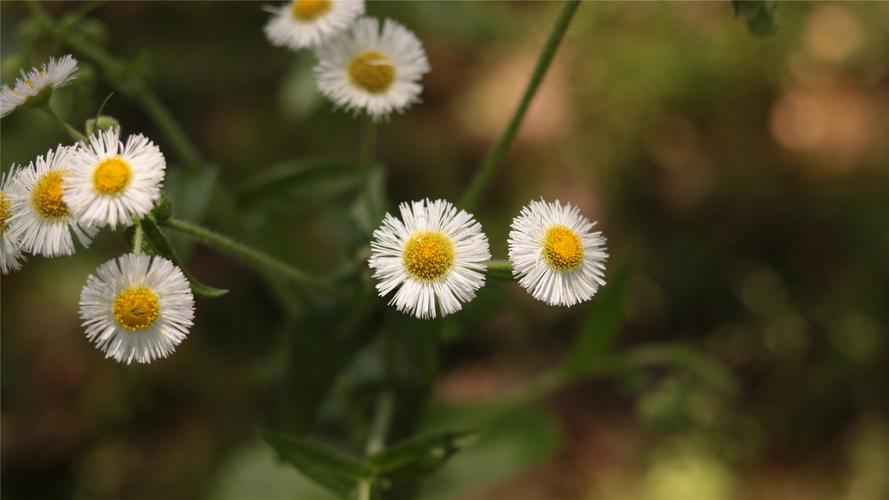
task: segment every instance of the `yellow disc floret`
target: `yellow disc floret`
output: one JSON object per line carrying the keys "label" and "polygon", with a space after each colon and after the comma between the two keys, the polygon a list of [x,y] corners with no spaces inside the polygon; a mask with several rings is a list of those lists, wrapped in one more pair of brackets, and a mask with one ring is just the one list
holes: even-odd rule
{"label": "yellow disc floret", "polygon": [[95,169],[93,175],[93,182],[94,188],[97,193],[109,195],[119,195],[127,186],[132,176],[132,169],[128,161],[118,156],[117,156],[103,160]]}
{"label": "yellow disc floret", "polygon": [[418,280],[427,281],[435,281],[443,277],[454,264],[454,247],[452,241],[441,232],[433,231],[426,231],[417,233],[410,237],[405,245],[403,255],[403,263],[408,272]]}
{"label": "yellow disc floret", "polygon": [[66,217],[69,215],[68,207],[62,198],[62,183],[63,173],[59,170],[50,170],[37,180],[33,188],[31,195],[31,202],[36,212],[42,217],[48,219],[56,219]]}
{"label": "yellow disc floret", "polygon": [[0,191],[0,235],[4,234],[8,226],[8,222],[11,216],[11,211],[10,207],[11,203],[9,199],[4,192]]}
{"label": "yellow disc floret", "polygon": [[543,245],[543,252],[544,256],[550,265],[561,271],[569,271],[574,269],[580,265],[584,254],[584,250],[582,242],[577,233],[565,226],[561,225],[554,225],[548,229],[545,235]]}
{"label": "yellow disc floret", "polygon": [[388,57],[381,53],[376,51],[368,51],[357,55],[352,59],[349,65],[348,72],[350,78],[354,84],[371,93],[381,93],[388,89],[395,80],[395,69]]}
{"label": "yellow disc floret", "polygon": [[291,15],[296,20],[309,22],[316,19],[330,10],[331,6],[331,0],[294,0],[291,5]]}
{"label": "yellow disc floret", "polygon": [[129,331],[142,330],[149,327],[157,320],[160,310],[159,300],[154,291],[144,286],[139,285],[128,288],[121,292],[115,297],[112,309],[115,321]]}

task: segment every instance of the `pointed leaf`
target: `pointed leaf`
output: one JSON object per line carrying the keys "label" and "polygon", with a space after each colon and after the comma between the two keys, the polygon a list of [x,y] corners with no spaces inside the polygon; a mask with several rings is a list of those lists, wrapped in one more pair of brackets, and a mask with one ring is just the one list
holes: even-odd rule
{"label": "pointed leaf", "polygon": [[154,219],[149,215],[139,222],[143,230],[146,241],[150,243],[156,253],[170,260],[180,268],[187,279],[188,279],[193,292],[200,295],[211,297],[218,297],[227,293],[228,290],[216,288],[206,285],[197,280],[188,270]]}
{"label": "pointed leaf", "polygon": [[293,466],[309,478],[333,492],[344,497],[350,494],[360,481],[372,478],[374,474],[372,469],[361,461],[341,454],[321,444],[311,440],[268,430],[261,430],[260,435],[277,453],[281,460]]}
{"label": "pointed leaf", "polygon": [[386,450],[371,456],[367,460],[381,475],[415,477],[431,473],[446,463],[451,456],[478,441],[481,435],[479,430],[465,430],[459,431],[445,430],[414,437],[396,444]]}

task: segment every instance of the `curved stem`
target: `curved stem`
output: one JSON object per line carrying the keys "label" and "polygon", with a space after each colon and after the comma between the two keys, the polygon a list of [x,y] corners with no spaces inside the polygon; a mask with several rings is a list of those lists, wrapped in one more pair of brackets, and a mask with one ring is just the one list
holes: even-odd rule
{"label": "curved stem", "polygon": [[489,277],[507,280],[513,280],[512,265],[508,260],[502,259],[494,259],[486,262],[487,270],[487,274]]}
{"label": "curved stem", "polygon": [[327,282],[309,274],[269,255],[206,228],[188,222],[175,219],[170,219],[161,223],[163,226],[191,237],[256,267],[272,275],[283,276],[297,283],[330,293],[339,294],[337,289]]}
{"label": "curved stem", "polygon": [[488,155],[468,186],[462,198],[461,207],[466,210],[471,210],[477,203],[484,190],[492,180],[502,159],[513,140],[532,100],[548,69],[558,47],[570,23],[581,0],[569,0],[564,6],[539,57],[533,73],[519,104],[497,143]]}
{"label": "curved stem", "polygon": [[52,118],[59,126],[62,130],[66,132],[70,137],[76,141],[82,141],[86,142],[87,138],[75,128],[59,116],[51,107],[48,102],[38,108]]}
{"label": "curved stem", "polygon": [[141,255],[142,251],[144,232],[141,224],[136,223],[133,241],[133,253]]}

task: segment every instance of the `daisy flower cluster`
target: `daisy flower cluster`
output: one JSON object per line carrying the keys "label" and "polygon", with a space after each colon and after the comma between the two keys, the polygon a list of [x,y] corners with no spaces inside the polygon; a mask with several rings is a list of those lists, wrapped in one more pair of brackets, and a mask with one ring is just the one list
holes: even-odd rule
{"label": "daisy flower cluster", "polygon": [[[369,264],[377,281],[376,288],[382,298],[394,292],[390,302],[400,311],[423,319],[449,315],[462,309],[485,283],[485,274],[490,258],[488,239],[473,216],[444,200],[427,200],[400,204],[400,218],[387,213],[382,224],[373,234]],[[605,284],[604,269],[608,255],[605,248],[606,239],[599,231],[593,231],[595,224],[583,216],[577,207],[559,202],[550,203],[540,200],[525,206],[513,221],[508,239],[509,259],[513,274],[519,282],[534,298],[551,305],[570,306],[589,300]]]}
{"label": "daisy flower cluster", "polygon": [[[122,142],[119,129],[113,128],[97,133],[74,145],[59,145],[24,166],[14,166],[0,178],[0,268],[4,274],[21,269],[26,254],[48,257],[70,256],[76,252],[76,242],[87,248],[100,228],[129,226],[147,215],[159,200],[166,167],[164,155],[156,145],[141,134],[130,135]],[[169,355],[186,336],[193,320],[194,300],[189,283],[181,270],[164,257],[139,254],[127,254],[102,265],[88,278],[80,299],[80,312],[87,338],[110,357],[124,363],[145,363]],[[48,88],[70,81],[77,63],[70,55],[23,75],[14,89],[3,88],[3,109],[5,114]]]}
{"label": "daisy flower cluster", "polygon": [[312,49],[318,61],[314,69],[319,90],[338,107],[354,113],[365,112],[376,122],[385,119],[393,112],[402,112],[419,100],[422,89],[420,81],[430,68],[423,45],[411,31],[391,19],[381,20],[364,16],[366,3],[362,0],[294,0],[273,10],[265,29],[266,34],[271,43],[294,50]]}

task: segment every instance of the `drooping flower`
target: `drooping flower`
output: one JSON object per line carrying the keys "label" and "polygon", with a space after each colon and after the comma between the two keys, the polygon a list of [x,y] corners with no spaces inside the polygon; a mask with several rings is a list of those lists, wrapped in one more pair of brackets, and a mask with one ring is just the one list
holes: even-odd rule
{"label": "drooping flower", "polygon": [[439,314],[444,316],[460,310],[463,304],[470,301],[485,282],[486,263],[490,258],[488,241],[479,223],[470,214],[455,207],[449,202],[442,200],[427,200],[400,204],[400,219],[387,213],[381,226],[374,231],[369,266],[375,271],[373,277],[378,280],[376,287],[381,297],[396,291],[390,302],[400,311],[422,318],[434,318]]}
{"label": "drooping flower", "polygon": [[28,73],[22,72],[21,77],[17,79],[14,88],[4,85],[0,91],[0,117],[4,117],[20,106],[32,100],[48,100],[51,89],[63,86],[76,78],[77,60],[70,55],[66,55],[59,59],[50,58],[48,63],[43,65],[39,68],[32,68]]}
{"label": "drooping flower", "polygon": [[272,44],[296,50],[318,46],[330,38],[344,32],[358,18],[365,13],[365,0],[294,0],[271,11],[273,16],[265,26],[265,33]]}
{"label": "drooping flower", "polygon": [[9,236],[20,244],[21,249],[30,253],[51,257],[74,254],[75,249],[72,232],[84,247],[88,247],[97,229],[84,226],[73,216],[62,187],[63,181],[70,173],[70,164],[73,148],[61,145],[54,150],[48,151],[45,156],[38,156],[36,160],[18,172],[13,181],[13,185],[9,195],[12,202],[9,223]]}
{"label": "drooping flower", "polygon": [[146,363],[169,356],[188,334],[194,318],[194,298],[188,282],[180,269],[164,257],[130,253],[104,263],[98,267],[95,274],[88,277],[80,298],[80,315],[89,341],[93,343],[109,357],[126,364],[133,362]]}
{"label": "drooping flower", "polygon": [[373,18],[362,18],[355,22],[349,31],[331,40],[315,50],[319,61],[315,69],[319,90],[337,106],[354,112],[365,111],[376,121],[386,118],[392,111],[401,112],[417,101],[422,90],[420,82],[423,75],[429,71],[429,66],[423,46],[413,33],[397,22],[387,19],[380,25],[380,21]]}
{"label": "drooping flower", "polygon": [[11,195],[13,186],[13,180],[19,171],[18,167],[14,166],[10,171],[0,175],[0,270],[4,275],[11,271],[20,269],[23,258],[22,253],[17,240],[10,237],[9,230],[13,204]]}
{"label": "drooping flower", "polygon": [[583,216],[577,207],[570,204],[548,203],[542,200],[532,202],[523,208],[520,214],[513,220],[508,240],[509,259],[513,267],[513,273],[519,280],[519,284],[537,299],[552,305],[570,306],[590,299],[605,282],[604,277],[605,263],[608,257],[605,247],[606,239],[601,233],[592,231],[595,224]]}
{"label": "drooping flower", "polygon": [[89,137],[89,145],[80,144],[72,156],[70,173],[64,178],[64,194],[74,215],[85,224],[101,227],[107,225],[114,229],[119,225],[130,226],[133,218],[141,218],[150,211],[160,196],[166,165],[165,158],[157,146],[141,134],[129,136],[125,144],[119,140],[119,129],[112,128]]}

